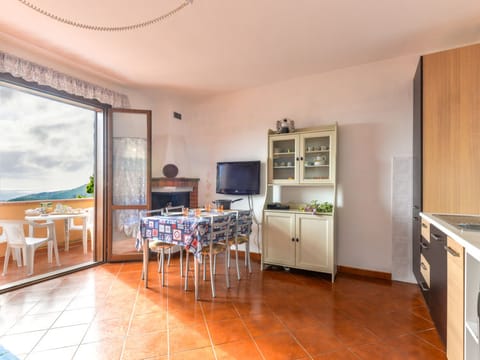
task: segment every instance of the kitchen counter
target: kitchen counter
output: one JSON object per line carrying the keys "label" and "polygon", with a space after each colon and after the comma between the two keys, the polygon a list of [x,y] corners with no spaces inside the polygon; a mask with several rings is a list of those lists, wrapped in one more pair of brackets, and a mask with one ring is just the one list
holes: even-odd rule
{"label": "kitchen counter", "polygon": [[480,224],[480,216],[462,215],[440,214],[422,213],[419,215],[428,221],[451,238],[456,241],[466,249],[464,250],[478,261],[480,261],[480,231],[460,229],[457,225],[460,223],[467,223]]}

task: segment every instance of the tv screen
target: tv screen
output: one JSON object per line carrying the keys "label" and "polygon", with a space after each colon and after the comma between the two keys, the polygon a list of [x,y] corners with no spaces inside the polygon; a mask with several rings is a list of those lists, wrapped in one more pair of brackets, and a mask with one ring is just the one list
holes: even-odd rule
{"label": "tv screen", "polygon": [[241,161],[237,162],[217,162],[216,181],[216,193],[236,195],[252,195],[260,193],[260,161]]}

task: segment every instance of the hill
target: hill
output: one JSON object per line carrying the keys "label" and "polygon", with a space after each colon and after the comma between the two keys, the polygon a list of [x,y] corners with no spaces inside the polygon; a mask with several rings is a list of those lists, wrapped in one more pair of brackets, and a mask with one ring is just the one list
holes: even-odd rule
{"label": "hill", "polygon": [[56,191],[48,192],[35,193],[13,198],[8,200],[9,202],[18,201],[24,201],[45,200],[70,199],[77,198],[79,195],[83,197],[93,197],[93,194],[86,194],[86,184],[85,184],[73,189]]}

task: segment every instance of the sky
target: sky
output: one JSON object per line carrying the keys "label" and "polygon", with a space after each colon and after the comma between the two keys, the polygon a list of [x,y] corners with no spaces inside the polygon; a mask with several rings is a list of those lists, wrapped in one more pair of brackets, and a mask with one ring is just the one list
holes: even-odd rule
{"label": "sky", "polygon": [[3,193],[18,192],[22,194],[71,189],[87,183],[94,170],[94,126],[95,112],[90,110],[20,91],[0,84],[0,201]]}

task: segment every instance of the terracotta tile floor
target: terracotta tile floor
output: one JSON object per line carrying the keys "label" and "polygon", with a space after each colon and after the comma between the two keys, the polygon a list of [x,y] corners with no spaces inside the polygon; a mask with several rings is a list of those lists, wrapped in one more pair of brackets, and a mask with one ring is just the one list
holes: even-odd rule
{"label": "terracotta tile floor", "polygon": [[166,274],[167,287],[161,288],[155,261],[149,264],[150,287],[145,289],[141,280],[141,263],[106,264],[5,294],[0,296],[0,360],[3,348],[20,359],[239,359],[445,359],[445,352],[436,332],[417,286],[403,283],[382,281],[339,275],[334,285],[323,275],[296,271],[287,272],[280,268],[260,271],[259,264],[254,262],[254,272],[238,281],[231,270],[231,289],[226,291],[221,273],[223,266],[218,266],[217,283],[217,298],[212,300],[208,281],[201,281],[200,301],[194,302],[193,288],[185,292],[179,274],[178,258],[174,258]]}

